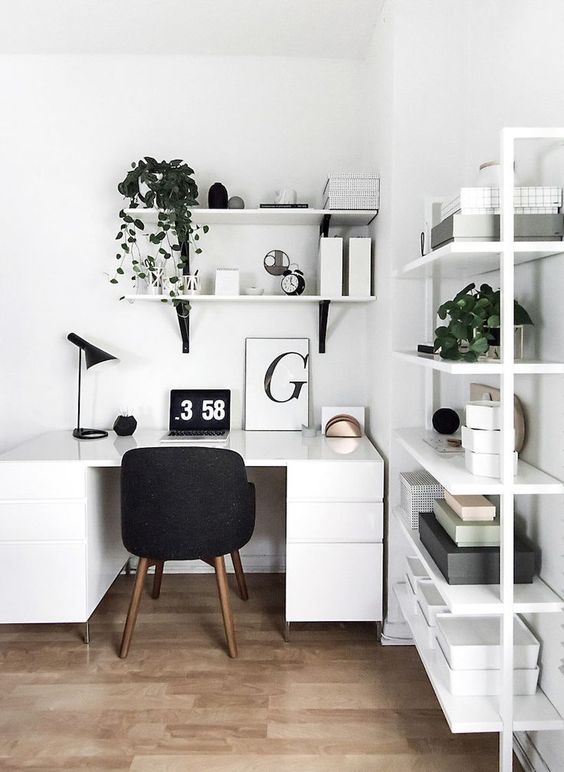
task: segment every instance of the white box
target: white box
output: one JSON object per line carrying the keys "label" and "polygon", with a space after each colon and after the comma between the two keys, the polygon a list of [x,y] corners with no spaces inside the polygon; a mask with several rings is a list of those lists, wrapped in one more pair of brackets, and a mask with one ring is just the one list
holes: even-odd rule
{"label": "white box", "polygon": [[416,593],[417,584],[419,580],[425,581],[431,579],[420,560],[414,556],[406,556],[406,577],[409,585],[413,593]]}
{"label": "white box", "polygon": [[416,596],[428,626],[432,627],[436,627],[436,614],[448,612],[448,607],[445,602],[440,593],[432,582],[418,582],[416,589]]}
{"label": "white box", "polygon": [[478,400],[467,403],[466,408],[466,426],[473,429],[494,430],[501,430],[501,405],[499,401],[483,400]]}
{"label": "white box", "polygon": [[215,290],[215,295],[228,296],[235,296],[240,294],[239,283],[239,269],[229,269],[219,268],[216,269]]}
{"label": "white box", "polygon": [[406,601],[408,604],[410,613],[415,615],[420,613],[418,604],[417,599],[415,593],[412,589],[408,575],[405,573],[406,580],[405,584],[406,592]]}
{"label": "white box", "polygon": [[417,608],[416,612],[423,624],[423,628],[425,629],[426,636],[426,640],[427,644],[430,649],[434,649],[436,646],[436,627],[429,625],[425,617],[423,610],[419,601],[416,601]]}
{"label": "white box", "polygon": [[[451,694],[462,696],[473,696],[496,695],[500,693],[501,677],[501,671],[497,669],[467,670],[457,670],[451,669],[439,642],[437,640],[435,662],[441,679]],[[514,695],[532,695],[536,692],[539,674],[539,668],[530,669],[515,669],[513,673]]]}
{"label": "white box", "polygon": [[343,239],[339,237],[321,237],[319,247],[319,295],[324,298],[341,297],[343,294]]}
{"label": "white box", "polygon": [[[465,465],[467,470],[472,474],[478,476],[491,477],[500,478],[500,460],[501,456],[497,454],[475,453],[469,450],[465,449]],[[513,458],[514,474],[517,474],[518,453],[514,451]]]}
{"label": "white box", "polygon": [[[500,618],[493,616],[470,617],[455,615],[437,617],[436,633],[437,639],[451,669],[460,670],[500,669],[502,660],[502,650],[500,644]],[[536,667],[540,648],[539,642],[518,616],[514,616],[514,669],[532,669]]]}
{"label": "white box", "polygon": [[444,495],[445,500],[457,515],[464,521],[481,521],[494,520],[496,513],[496,509],[495,505],[482,495],[458,495],[454,496],[445,490]]}
{"label": "white box", "polygon": [[474,429],[463,425],[461,429],[462,445],[463,447],[475,453],[484,453],[499,454],[501,451],[501,430],[490,430]]}
{"label": "white box", "polygon": [[372,243],[370,238],[366,237],[350,237],[348,243],[348,259],[347,263],[348,273],[348,296],[369,297],[371,294],[371,284],[372,280],[371,273],[371,249]]}

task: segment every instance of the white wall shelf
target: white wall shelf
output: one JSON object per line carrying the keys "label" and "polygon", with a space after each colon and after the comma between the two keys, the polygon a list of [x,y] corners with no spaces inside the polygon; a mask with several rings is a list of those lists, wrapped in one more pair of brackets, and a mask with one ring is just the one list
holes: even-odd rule
{"label": "white wall shelf", "polygon": [[[503,605],[500,599],[500,585],[453,585],[448,583],[420,539],[418,531],[410,528],[407,518],[401,507],[393,507],[392,512],[409,544],[411,551],[420,559],[452,613],[471,615],[498,615],[502,613]],[[532,584],[516,584],[514,590],[514,613],[561,613],[564,609],[564,600],[539,578],[535,577]]]}
{"label": "white wall shelf", "polygon": [[[279,225],[301,225],[318,226],[322,224],[324,217],[330,216],[331,226],[344,227],[361,227],[368,226],[378,214],[378,210],[335,210],[307,208],[303,209],[275,209],[265,208],[243,209],[210,209],[195,207],[191,210],[193,222],[197,224],[218,225],[262,225],[266,226]],[[158,209],[141,208],[128,209],[124,213],[150,223],[157,223]]]}
{"label": "white wall shelf", "polygon": [[[229,296],[211,295],[181,295],[174,299],[188,303],[219,303],[223,302],[230,303],[234,302],[249,303],[276,303],[291,304],[318,303],[325,300],[329,302],[354,304],[371,302],[375,300],[375,296],[365,297],[350,297],[346,296],[325,298],[321,296],[304,295],[298,296],[276,295],[262,295],[258,296],[246,295]],[[174,300],[167,295],[128,294],[123,297],[129,301],[155,301],[160,302]]]}
{"label": "white wall shelf", "polygon": [[[483,360],[473,363],[444,360],[437,356],[410,351],[394,351],[394,357],[414,365],[451,374],[468,375],[480,375],[501,374],[503,370],[503,363],[498,360]],[[514,373],[519,374],[564,374],[564,363],[536,360],[523,360],[514,362]]]}
{"label": "white wall shelf", "polygon": [[[415,615],[411,610],[407,586],[399,582],[394,588],[401,609],[414,640],[418,652],[450,728],[453,733],[499,732],[503,729],[499,709],[499,698],[495,696],[481,696],[469,697],[452,695],[441,679],[436,662],[436,651],[429,646],[427,635],[422,617]],[[535,695],[527,696],[515,696],[513,700],[514,710],[513,731],[561,730],[564,726],[564,721],[539,687]]]}
{"label": "white wall shelf", "polygon": [[[501,242],[453,242],[409,262],[394,272],[395,278],[428,278],[433,276],[441,278],[451,278],[468,277],[500,270],[502,247]],[[518,241],[514,243],[516,265],[564,253],[564,241],[532,242]]]}
{"label": "white wall shelf", "polygon": [[[418,462],[452,494],[502,494],[503,486],[500,479],[473,475],[465,469],[464,453],[440,454],[424,441],[426,430],[422,428],[399,429],[395,433],[396,439],[410,454]],[[514,479],[513,487],[516,494],[564,494],[564,483],[519,459],[518,472]]]}

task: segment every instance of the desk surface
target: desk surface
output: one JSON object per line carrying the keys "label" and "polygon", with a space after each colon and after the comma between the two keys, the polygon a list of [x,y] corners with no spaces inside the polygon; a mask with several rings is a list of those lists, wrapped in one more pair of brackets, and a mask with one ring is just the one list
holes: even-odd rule
{"label": "desk surface", "polygon": [[[238,452],[243,458],[247,466],[265,466],[282,467],[294,461],[359,461],[382,462],[382,457],[367,438],[326,438],[321,435],[311,438],[304,438],[300,432],[264,431],[251,431],[233,430],[227,443],[221,443],[215,446],[210,443],[204,443],[209,447],[224,447]],[[0,456],[0,462],[61,462],[76,461],[88,467],[120,467],[123,454],[133,448],[158,446],[165,430],[138,430],[132,437],[119,437],[112,432],[107,438],[80,441],[74,438],[70,430],[45,433],[25,442]]]}

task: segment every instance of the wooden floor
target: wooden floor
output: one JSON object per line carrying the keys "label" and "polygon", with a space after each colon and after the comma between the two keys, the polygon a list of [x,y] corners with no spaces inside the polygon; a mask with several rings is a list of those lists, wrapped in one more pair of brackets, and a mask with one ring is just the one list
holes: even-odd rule
{"label": "wooden floor", "polygon": [[230,770],[271,772],[365,770],[397,772],[494,772],[497,768],[497,735],[451,735],[414,648],[376,646],[373,625],[295,625],[290,643],[283,642],[283,575],[249,575],[250,600],[245,603],[232,593],[240,657],[235,661],[227,658],[213,575],[165,575],[159,601],[145,593],[128,660],[119,660],[117,651],[134,577],[120,577],[92,618],[90,647],[83,644],[79,625],[0,626],[0,769],[83,770],[131,770],[135,772],[176,772]]}

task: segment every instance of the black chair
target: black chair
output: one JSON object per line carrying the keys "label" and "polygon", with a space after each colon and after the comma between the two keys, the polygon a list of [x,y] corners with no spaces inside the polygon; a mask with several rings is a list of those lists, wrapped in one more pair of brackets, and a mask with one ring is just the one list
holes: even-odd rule
{"label": "black chair", "polygon": [[152,597],[159,598],[164,564],[167,560],[202,560],[214,567],[229,653],[232,658],[238,656],[226,574],[224,555],[230,554],[233,562],[239,593],[243,600],[249,599],[239,551],[251,539],[255,522],[255,486],[248,482],[243,460],[239,454],[226,449],[199,447],[155,447],[129,450],[123,457],[121,471],[121,515],[123,543],[129,552],[140,558],[120,650],[120,657],[127,657],[138,612],[144,581],[149,567],[154,564],[155,572]]}

